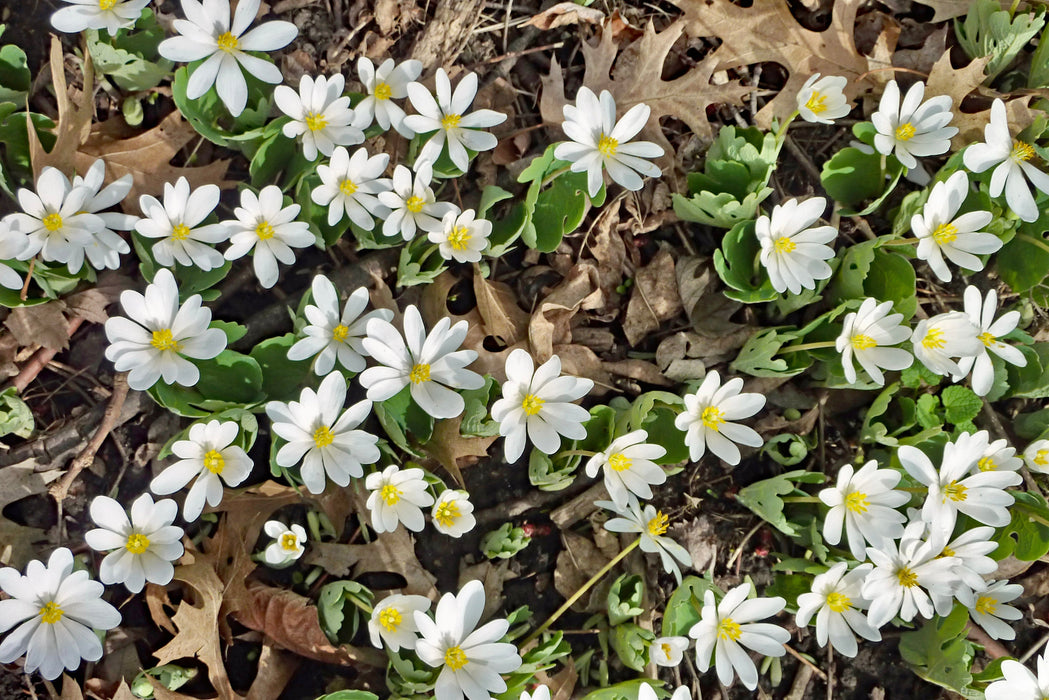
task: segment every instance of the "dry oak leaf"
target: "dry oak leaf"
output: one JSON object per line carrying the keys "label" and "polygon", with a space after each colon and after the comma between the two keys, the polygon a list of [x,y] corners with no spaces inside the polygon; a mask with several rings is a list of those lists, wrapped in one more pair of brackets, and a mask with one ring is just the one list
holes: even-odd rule
{"label": "dry oak leaf", "polygon": [[572,343],[571,324],[578,311],[602,308],[605,296],[601,293],[599,273],[596,266],[588,262],[581,262],[572,267],[565,276],[538,305],[530,321],[528,330],[529,342],[534,356],[542,364],[554,354],[553,345]]}
{"label": "dry oak leaf", "polygon": [[69,324],[63,312],[67,306],[61,301],[56,300],[29,307],[18,307],[12,310],[4,323],[21,346],[26,347],[42,346],[51,350],[60,351],[68,345],[69,337]]}
{"label": "dry oak leaf", "polygon": [[461,486],[465,486],[460,467],[460,460],[465,467],[474,464],[481,458],[487,457],[489,449],[498,436],[480,437],[468,437],[460,434],[462,415],[454,418],[436,421],[432,436],[424,448],[428,455],[439,463]]}
{"label": "dry oak leaf", "polygon": [[529,315],[518,307],[513,290],[505,283],[486,279],[476,264],[474,265],[473,286],[477,307],[487,334],[499,338],[507,345],[513,344],[526,335]]}
{"label": "dry oak leaf", "polygon": [[83,63],[84,86],[93,86],[81,92],[75,103],[69,99],[61,41],[52,33],[50,51],[50,69],[58,110],[58,118],[55,129],[56,142],[50,152],[45,151],[30,120],[29,110],[26,114],[29,151],[35,177],[47,166],[55,167],[67,175],[71,174],[75,165],[77,148],[87,139],[93,117],[94,75],[93,65],[89,52]]}
{"label": "dry oak leaf", "polygon": [[313,543],[304,559],[306,564],[319,566],[333,576],[343,577],[371,572],[390,572],[402,575],[406,579],[405,593],[427,596],[436,601],[440,594],[436,587],[436,578],[423,567],[416,556],[412,539],[404,527],[394,531],[380,534],[368,544],[347,544],[320,542]]}
{"label": "dry oak leaf", "polygon": [[662,324],[679,314],[683,309],[681,298],[678,289],[673,255],[668,248],[662,248],[645,267],[638,269],[635,273],[633,290],[622,327],[630,345],[635,347]]}
{"label": "dry oak leaf", "polygon": [[575,23],[601,24],[605,17],[604,13],[596,8],[583,6],[575,2],[560,2],[535,15],[524,24],[547,30]]}
{"label": "dry oak leaf", "polygon": [[446,271],[423,289],[418,306],[427,328],[431,328],[442,318],[448,317],[453,325],[460,321],[467,321],[469,331],[460,348],[472,350],[478,353],[478,357],[468,368],[482,375],[488,374],[500,382],[505,381],[505,360],[512,348],[508,347],[500,351],[491,351],[485,348],[484,341],[489,334],[478,308],[472,308],[467,313],[459,315],[452,313],[447,306],[449,293],[460,280],[450,271]]}
{"label": "dry oak leaf", "polygon": [[[933,23],[944,21],[967,14],[972,4],[972,0],[917,0],[920,4],[928,6],[934,9],[935,13],[931,21]],[[998,0],[1002,9],[1008,9],[1010,5],[1010,0]]]}

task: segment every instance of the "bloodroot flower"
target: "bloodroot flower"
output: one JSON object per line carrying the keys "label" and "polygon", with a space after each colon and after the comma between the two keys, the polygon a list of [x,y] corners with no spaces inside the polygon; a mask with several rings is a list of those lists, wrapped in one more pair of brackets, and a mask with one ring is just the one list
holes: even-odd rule
{"label": "bloodroot flower", "polygon": [[857,373],[852,361],[854,357],[876,384],[884,385],[885,381],[882,369],[901,370],[911,366],[914,357],[909,352],[901,348],[887,347],[907,340],[911,334],[910,329],[902,324],[903,314],[892,313],[892,301],[879,302],[875,299],[866,297],[857,312],[850,312],[844,319],[842,332],[836,340],[836,349],[841,353],[844,375],[851,384],[857,382]]}
{"label": "bloodroot flower", "polygon": [[163,586],[172,580],[174,568],[171,562],[182,556],[184,549],[180,541],[183,529],[172,524],[177,515],[178,507],[174,500],[166,499],[155,502],[147,492],[138,497],[132,504],[129,518],[120,504],[112,498],[98,495],[92,502],[90,508],[91,518],[98,527],[85,533],[85,541],[92,549],[109,552],[101,563],[99,574],[102,582],[107,584],[122,583],[132,593],[140,592],[147,581]]}
{"label": "bloodroot flower", "polygon": [[826,206],[826,200],[821,197],[814,197],[802,202],[796,199],[787,200],[783,204],[774,206],[770,216],[762,215],[755,222],[755,233],[761,245],[760,262],[766,269],[773,288],[781,294],[789,290],[791,294],[800,294],[802,289],[815,289],[816,281],[829,278],[833,271],[825,261],[834,257],[834,251],[828,244],[836,238],[838,231],[830,226],[811,226],[819,220]]}
{"label": "bloodroot flower", "polygon": [[739,377],[731,379],[722,386],[719,372],[713,371],[708,373],[697,392],[684,396],[685,410],[675,418],[675,425],[678,430],[686,431],[685,442],[690,450],[690,459],[695,462],[702,458],[708,448],[717,456],[733,466],[740,462],[741,455],[736,443],[753,447],[760,447],[763,441],[760,435],[751,428],[731,421],[752,416],[764,406],[766,399],[764,395],[753,393],[740,393],[744,381]]}
{"label": "bloodroot flower", "polygon": [[952,119],[952,99],[945,95],[934,97],[923,103],[925,84],[920,81],[911,86],[901,102],[899,86],[893,79],[887,84],[877,111],[870,118],[877,131],[874,140],[875,150],[884,155],[894,154],[903,166],[910,169],[918,166],[915,156],[921,157],[943,154],[949,150],[951,138],[958,133],[958,128],[946,126]]}
{"label": "bloodroot flower", "polygon": [[364,132],[353,124],[356,116],[349,97],[343,95],[346,80],[340,73],[329,78],[322,75],[315,78],[305,74],[301,77],[298,92],[289,86],[279,85],[274,90],[274,99],[277,105],[291,120],[282,127],[283,136],[293,139],[300,138],[305,159],[312,161],[317,158],[318,151],[326,157],[331,156],[335,146],[349,146],[364,142]]}
{"label": "bloodroot flower", "polygon": [[851,106],[844,94],[844,90],[848,83],[846,78],[838,76],[826,76],[821,78],[819,72],[808,78],[797,95],[797,108],[800,115],[806,122],[826,124],[833,124],[834,120],[846,116],[851,110]]}
{"label": "bloodroot flower", "polygon": [[919,240],[917,248],[917,257],[926,261],[939,279],[948,283],[952,278],[952,273],[944,258],[966,270],[978,271],[983,269],[984,263],[977,255],[994,253],[1002,247],[1002,240],[993,234],[981,230],[991,222],[993,217],[989,211],[973,211],[957,216],[958,212],[969,192],[968,175],[963,171],[958,171],[947,180],[934,185],[921,214],[914,214],[911,219],[911,228]]}

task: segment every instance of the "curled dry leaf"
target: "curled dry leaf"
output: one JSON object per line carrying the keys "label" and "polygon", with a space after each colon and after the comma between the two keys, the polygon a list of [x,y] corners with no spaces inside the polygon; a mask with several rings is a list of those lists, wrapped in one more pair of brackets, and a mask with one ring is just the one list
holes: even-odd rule
{"label": "curled dry leaf", "polygon": [[465,485],[460,468],[476,464],[479,458],[488,457],[488,450],[498,437],[497,435],[485,437],[466,437],[461,434],[462,415],[451,419],[443,419],[436,421],[431,438],[423,448],[431,458],[436,459],[461,486]]}
{"label": "curled dry leaf", "polygon": [[405,593],[427,596],[435,600],[439,597],[435,577],[426,570],[416,558],[412,538],[403,527],[391,532],[380,534],[369,544],[348,544],[317,542],[312,544],[304,559],[307,564],[320,566],[331,575],[338,577],[357,576],[369,572],[390,572],[402,575],[406,579]]}
{"label": "curled dry leaf", "polygon": [[[28,497],[45,493],[49,484],[57,479],[63,472],[58,469],[39,471],[40,466],[34,459],[0,468],[0,513],[10,504]],[[45,532],[38,528],[23,526],[0,515],[0,564],[20,569],[37,554],[36,543],[44,539]]]}
{"label": "curled dry leaf", "polygon": [[623,324],[624,333],[631,346],[636,346],[663,323],[676,316],[683,308],[677,285],[674,258],[669,248],[662,248],[648,264],[635,272],[633,289]]}
{"label": "curled dry leaf", "polygon": [[64,314],[66,307],[63,301],[56,300],[29,307],[17,307],[11,311],[4,324],[11,332],[20,346],[27,347],[42,346],[56,351],[67,347],[69,338],[68,329],[69,325]]}
{"label": "curled dry leaf", "polygon": [[[90,132],[93,113],[94,90],[82,90],[75,103],[69,98],[62,46],[57,36],[52,33],[49,60],[52,81],[58,108],[58,117],[55,130],[56,141],[50,153],[44,150],[30,118],[30,112],[26,111],[28,142],[34,176],[38,176],[45,167],[55,167],[67,175],[71,174],[75,166],[76,151],[85,140]],[[83,63],[83,84],[94,86],[94,68],[89,52]]]}
{"label": "curled dry leaf", "polygon": [[577,23],[601,24],[605,17],[604,13],[599,9],[592,7],[586,7],[574,2],[560,2],[533,16],[526,24],[545,30]]}
{"label": "curled dry leaf", "polygon": [[513,290],[506,283],[486,279],[475,264],[473,278],[473,288],[477,303],[477,308],[487,334],[498,338],[508,345],[512,345],[525,336],[528,322],[528,315],[518,307]]}
{"label": "curled dry leaf", "polygon": [[554,354],[554,345],[569,344],[572,340],[571,327],[573,319],[578,311],[601,308],[604,302],[597,267],[588,262],[581,262],[572,267],[562,281],[538,304],[530,322],[528,332],[530,345],[537,361],[544,362]]}
{"label": "curled dry leaf", "polygon": [[500,351],[491,351],[485,348],[484,341],[488,334],[487,328],[478,308],[474,307],[464,314],[457,315],[448,309],[448,297],[453,288],[461,281],[447,270],[423,289],[419,304],[419,309],[427,327],[431,328],[441,318],[448,317],[453,324],[465,320],[468,324],[468,333],[461,347],[478,352],[478,358],[469,368],[483,375],[489,374],[501,382],[505,380],[505,358],[513,348],[507,347]]}

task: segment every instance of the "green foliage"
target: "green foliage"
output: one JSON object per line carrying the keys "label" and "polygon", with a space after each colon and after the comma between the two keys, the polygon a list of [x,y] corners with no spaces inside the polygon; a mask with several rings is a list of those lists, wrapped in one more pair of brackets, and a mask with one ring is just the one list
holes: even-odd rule
{"label": "green foliage", "polygon": [[[1049,285],[1046,280],[1049,275],[1049,245],[1040,230],[1036,232],[1028,230],[1029,225],[1025,224],[1020,227],[1017,234],[995,255],[995,268],[1002,279],[1016,294],[1030,294],[1033,300],[1041,306],[1049,306]],[[1049,215],[1044,214],[1036,223],[1044,223],[1049,227]]]}
{"label": "green foliage", "polygon": [[[893,156],[886,158],[876,152],[868,153],[853,147],[845,147],[824,163],[821,175],[821,183],[829,196],[845,207],[841,213],[847,216],[857,215],[865,216],[878,209],[895,188],[906,168]],[[873,200],[863,209],[856,208],[866,200]]]}
{"label": "green foliage", "polygon": [[1044,399],[1049,397],[1049,342],[1039,342],[1027,347],[1021,346],[1020,349],[1027,359],[1026,367],[1007,366],[1009,391],[1007,396],[1014,398]]}
{"label": "green foliage", "polygon": [[250,355],[258,364],[262,372],[262,390],[268,400],[287,401],[298,398],[304,385],[309,385],[313,379],[310,368],[311,364],[309,360],[295,361],[289,360],[287,354],[289,349],[298,339],[294,333],[287,334],[263,340],[252,348]]}
{"label": "green foliage", "polygon": [[755,282],[760,266],[758,258],[761,248],[755,232],[754,221],[744,221],[735,225],[724,235],[720,249],[715,251],[713,260],[716,272],[728,288],[723,292],[728,298],[748,304],[767,302],[776,299],[778,295],[767,276],[762,274],[759,281]]}
{"label": "green foliage", "polygon": [[945,387],[941,394],[941,399],[945,412],[945,419],[950,423],[957,426],[962,426],[970,423],[981,411],[983,402],[973,391],[965,387],[957,385]]}
{"label": "green foliage", "polygon": [[512,523],[507,522],[497,529],[486,534],[481,540],[480,549],[485,556],[490,559],[500,558],[509,559],[522,550],[530,543],[531,539],[521,527],[514,527]]}
{"label": "green foliage", "polygon": [[782,355],[777,355],[782,347],[791,343],[801,337],[791,329],[764,328],[751,335],[729,367],[734,371],[761,377],[787,377],[799,374],[809,367],[812,363],[811,355],[805,351],[793,352]]}
{"label": "green foliage", "polygon": [[[587,173],[573,173],[566,171],[571,164],[556,159],[553,154],[556,144],[551,144],[542,155],[535,158],[518,177],[518,182],[530,184],[522,204],[524,219],[520,229],[520,236],[528,247],[547,253],[555,251],[564,236],[576,230],[580,225],[590,205],[601,206],[605,200],[606,192],[603,185],[592,201],[587,194]],[[501,237],[505,237],[505,231],[500,230]]]}
{"label": "green foliage", "polygon": [[705,578],[690,575],[684,577],[683,581],[673,593],[665,608],[662,624],[662,636],[687,636],[689,629],[700,620],[700,612],[705,591],[713,589],[711,582]]}
{"label": "green foliage", "polygon": [[737,500],[767,522],[788,536],[797,536],[799,532],[796,525],[788,520],[783,512],[784,502],[781,497],[796,492],[803,494],[796,487],[795,483],[822,483],[825,478],[824,474],[802,470],[794,470],[750,485],[740,490],[737,495]]}
{"label": "green foliage", "polygon": [[378,696],[369,692],[361,690],[340,690],[333,693],[326,694],[315,699],[317,700],[378,700]]}
{"label": "green foliage", "polygon": [[87,46],[96,70],[108,77],[123,90],[130,92],[140,92],[154,88],[171,75],[173,63],[160,56],[158,50],[159,43],[165,38],[164,30],[158,23],[152,10],[146,8],[132,31],[120,30],[115,37],[103,36],[96,30],[85,31]]}
{"label": "green foliage", "polygon": [[[689,451],[682,438],[682,432],[674,425],[677,415],[683,410],[684,402],[680,396],[665,391],[651,391],[640,395],[632,403],[629,412],[623,415],[627,422],[625,427],[621,430],[617,427],[614,438],[635,430],[644,429],[648,434],[647,442],[660,445],[667,451],[663,457],[653,460],[656,464],[665,465],[676,464],[688,459]],[[580,449],[604,450],[611,441],[611,437],[607,442],[599,443],[594,447],[580,445]]]}
{"label": "green foliage", "polygon": [[653,633],[632,622],[627,622],[613,627],[610,637],[611,646],[616,655],[625,666],[639,672],[643,672],[647,661],[647,648],[655,638]]}
{"label": "green foliage", "polygon": [[[186,94],[190,72],[199,69],[202,60],[180,68],[175,72],[172,84],[172,97],[180,112],[200,135],[217,145],[245,152],[249,157],[254,153],[270,111],[272,96],[272,86],[263,83],[249,74],[244,74],[248,87],[247,107],[234,119],[219,98],[214,85],[201,98],[191,99]],[[261,55],[262,60],[268,60],[268,56]]]}
{"label": "green foliage", "polygon": [[969,613],[963,605],[956,605],[952,613],[945,618],[934,618],[915,631],[903,633],[900,638],[899,651],[904,660],[918,676],[929,682],[951,690],[967,698],[982,698],[983,694],[970,688],[973,678],[970,671],[975,652],[974,645],[966,639],[966,625]]}
{"label": "green foliage", "polygon": [[160,666],[140,671],[131,683],[130,689],[135,696],[144,700],[149,700],[155,696],[154,687],[147,676],[151,677],[162,686],[170,691],[175,691],[197,676],[198,671],[194,668],[187,668],[170,664]]}
{"label": "green foliage", "polygon": [[794,466],[804,461],[808,454],[810,448],[805,438],[799,435],[788,433],[782,433],[772,437],[761,447],[761,453],[769,457],[782,466]]}
{"label": "green foliage", "polygon": [[960,44],[970,58],[991,57],[985,69],[988,84],[1011,64],[1023,49],[1045,24],[1043,7],[1032,13],[1020,12],[1013,17],[1009,11],[1003,10],[997,0],[974,0],[964,21],[955,20],[955,32]]}
{"label": "green foliage", "polygon": [[[30,88],[32,79],[24,51],[16,44],[6,44],[0,47],[0,103],[7,102],[12,103],[19,107],[24,105]],[[6,25],[0,25],[0,37],[4,32]]]}
{"label": "green foliage", "polygon": [[1044,497],[1035,492],[1010,491],[1017,500],[1010,509],[1011,515],[1010,523],[999,529],[994,538],[999,547],[992,553],[993,557],[999,560],[1011,555],[1023,561],[1035,561],[1049,553],[1049,527],[1044,523],[1049,522],[1049,506]]}
{"label": "green foliage", "polygon": [[0,393],[0,437],[11,435],[27,439],[32,433],[35,427],[35,421],[31,410],[28,406],[19,396],[16,388],[12,385]]}
{"label": "green foliage", "polygon": [[407,386],[389,400],[373,403],[373,411],[387,434],[396,445],[413,456],[421,457],[422,453],[417,450],[407,438],[410,433],[419,444],[428,441],[433,431],[434,419],[422,409],[411,399],[410,388]]}
{"label": "green foliage", "polygon": [[397,285],[405,287],[430,283],[443,272],[447,269],[446,262],[438,252],[438,246],[430,242],[426,236],[418,236],[401,249],[397,273]]}
{"label": "green foliage", "polygon": [[618,626],[630,620],[644,612],[644,597],[645,587],[643,579],[638,576],[624,573],[615,580],[609,590],[607,597],[607,607],[609,622],[612,626]]}
{"label": "green foliage", "polygon": [[363,615],[362,608],[370,608],[374,597],[371,591],[359,583],[349,580],[341,580],[329,583],[321,588],[317,602],[318,616],[321,628],[333,644],[350,643],[355,635]]}
{"label": "green foliage", "polygon": [[605,687],[591,692],[584,696],[581,700],[637,700],[640,688],[644,684],[648,684],[654,688],[656,695],[660,698],[668,697],[670,693],[663,689],[658,681],[648,678],[640,678]]}
{"label": "green foliage", "polygon": [[570,460],[558,459],[556,465],[552,457],[534,448],[529,455],[528,474],[530,483],[537,488],[544,491],[558,491],[568,487],[574,480],[579,460]]}

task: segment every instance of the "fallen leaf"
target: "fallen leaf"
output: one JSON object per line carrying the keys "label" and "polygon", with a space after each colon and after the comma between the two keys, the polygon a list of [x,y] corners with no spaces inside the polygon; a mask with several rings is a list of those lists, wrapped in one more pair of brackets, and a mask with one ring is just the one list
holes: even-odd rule
{"label": "fallen leaf", "polygon": [[514,347],[507,347],[500,351],[490,351],[484,346],[484,341],[488,334],[485,329],[485,325],[477,307],[472,308],[465,314],[457,315],[450,312],[447,305],[449,292],[461,281],[449,271],[445,271],[423,289],[419,304],[419,310],[426,324],[430,328],[442,318],[448,317],[453,324],[462,321],[467,321],[469,331],[460,348],[473,350],[478,353],[478,358],[470,365],[470,369],[483,375],[488,374],[501,382],[505,381],[505,358]]}
{"label": "fallen leaf", "polygon": [[920,73],[929,74],[936,62],[944,57],[947,53],[946,42],[948,31],[948,26],[944,25],[927,36],[924,43],[918,48],[897,50],[892,57],[892,62],[894,66],[910,69]]}
{"label": "fallen leaf", "polygon": [[104,324],[108,318],[105,308],[116,300],[99,289],[93,287],[66,297],[63,300],[71,313],[93,323]]}
{"label": "fallen leaf", "polygon": [[492,617],[502,608],[505,601],[502,594],[504,586],[506,580],[517,578],[517,574],[510,570],[510,559],[500,559],[495,563],[486,559],[478,564],[471,566],[464,566],[460,569],[459,578],[459,588],[473,580],[478,580],[482,582],[485,593],[485,604],[481,619],[486,619]]}
{"label": "fallen leaf", "polygon": [[573,664],[569,663],[564,666],[560,671],[553,676],[547,675],[544,671],[540,671],[536,674],[538,680],[544,684],[550,690],[551,700],[571,700],[575,688],[578,682],[578,672]]}
{"label": "fallen leaf", "polygon": [[[972,0],[917,0],[920,4],[928,6],[935,10],[934,17],[930,21],[934,23],[943,21],[966,15],[969,9],[972,4]],[[999,4],[1004,9],[1008,9],[1010,5],[1010,0],[1000,0]]]}
{"label": "fallen leaf", "polygon": [[[558,554],[554,575],[554,587],[564,598],[568,599],[580,590],[586,582],[611,560],[589,539],[571,531],[562,531],[563,550]],[[577,612],[592,612],[604,609],[606,596],[613,580],[611,576],[606,576],[576,601],[570,608]]]}
{"label": "fallen leaf", "polygon": [[62,690],[60,696],[60,700],[83,700],[84,696],[78,682],[70,677],[66,674],[62,674]]}
{"label": "fallen leaf", "polygon": [[533,354],[539,362],[545,362],[554,352],[553,345],[571,343],[571,321],[579,310],[602,308],[604,301],[600,286],[600,280],[596,266],[588,262],[581,262],[572,267],[562,281],[552,289],[538,305],[529,323],[528,335]]}
{"label": "fallen leaf", "polygon": [[412,538],[403,527],[391,532],[380,534],[369,544],[349,544],[318,542],[312,544],[304,559],[307,564],[319,566],[332,575],[338,577],[356,576],[370,572],[390,572],[402,575],[406,579],[405,593],[428,596],[435,601],[439,596],[436,586],[436,578],[422,566],[415,554]]}
{"label": "fallen leaf", "polygon": [[531,25],[543,30],[548,30],[554,28],[577,23],[601,24],[605,17],[604,13],[596,8],[583,6],[574,2],[560,2],[533,16],[525,25]]}
{"label": "fallen leaf", "polygon": [[669,248],[663,247],[648,264],[635,272],[633,289],[623,324],[623,329],[629,343],[635,347],[653,331],[658,329],[664,322],[676,316],[683,308],[676,281],[674,257]]}
{"label": "fallen leaf", "polygon": [[17,307],[11,311],[4,324],[11,332],[20,346],[29,347],[42,346],[56,351],[67,347],[69,339],[68,329],[69,324],[63,312],[66,307],[62,301],[56,300],[29,307]]}
{"label": "fallen leaf", "polygon": [[[0,468],[0,514],[9,505],[25,498],[47,492],[47,486],[61,476],[64,470],[56,469],[38,471],[39,465],[35,460],[28,460]],[[0,515],[0,564],[20,569],[37,554],[36,544],[44,538],[45,532],[38,528],[23,526]]]}
{"label": "fallen leaf", "polygon": [[499,436],[479,437],[465,437],[460,432],[462,419],[461,415],[454,418],[437,420],[435,424],[432,437],[423,448],[428,455],[442,465],[461,487],[465,485],[461,472],[460,466],[467,466],[476,463],[478,458],[487,457],[489,448]]}
{"label": "fallen leaf", "polygon": [[514,344],[527,333],[528,314],[520,309],[516,302],[516,296],[511,288],[505,283],[486,279],[475,264],[473,279],[473,288],[477,303],[477,308],[487,333],[500,339],[507,345]]}
{"label": "fallen leaf", "polygon": [[58,118],[55,129],[56,142],[50,152],[45,151],[34,128],[29,121],[30,113],[26,112],[29,150],[34,173],[37,177],[46,166],[54,167],[69,176],[74,169],[77,150],[87,137],[91,127],[94,104],[94,72],[90,52],[86,56],[83,65],[83,85],[91,87],[82,91],[76,103],[69,99],[62,46],[59,38],[52,33],[50,51],[50,71],[58,108]]}
{"label": "fallen leaf", "polygon": [[715,559],[717,550],[718,538],[714,522],[708,515],[705,514],[687,521],[677,521],[671,528],[668,535],[684,547],[688,552],[691,558],[693,570],[701,572],[706,570]]}
{"label": "fallen leaf", "polygon": [[601,290],[605,297],[607,307],[612,307],[618,310],[620,296],[616,290],[622,284],[627,260],[626,246],[619,232],[621,198],[617,198],[603,206],[594,221],[593,228],[593,241],[588,248],[598,264],[598,276]]}

